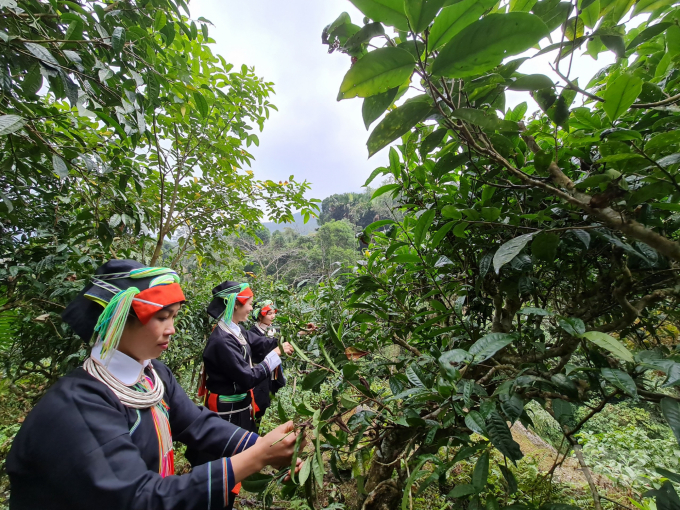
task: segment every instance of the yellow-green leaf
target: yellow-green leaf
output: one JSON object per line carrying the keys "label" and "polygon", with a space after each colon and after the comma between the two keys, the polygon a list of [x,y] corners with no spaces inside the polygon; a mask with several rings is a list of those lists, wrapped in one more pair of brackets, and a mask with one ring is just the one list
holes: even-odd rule
{"label": "yellow-green leaf", "polygon": [[417,34],[423,32],[435,17],[444,4],[445,0],[404,0],[404,7],[406,15],[409,21],[411,30]]}
{"label": "yellow-green leaf", "polygon": [[608,84],[603,95],[604,102],[603,107],[607,115],[611,121],[616,120],[628,110],[640,93],[642,89],[643,80],[635,75],[628,73],[624,73],[618,77],[611,83]]}
{"label": "yellow-green leaf", "polygon": [[513,12],[506,14],[493,14],[471,24],[461,31],[446,44],[432,64],[432,71],[433,75],[461,78],[480,74],[493,68],[500,64],[504,58],[521,53],[536,45],[540,40],[549,35],[549,30],[543,21],[533,14],[521,12]]}
{"label": "yellow-green leaf", "polygon": [[343,79],[338,96],[338,100],[356,97],[368,97],[385,92],[401,85],[409,78],[415,67],[415,60],[412,54],[400,48],[388,47],[372,51],[356,62]]}
{"label": "yellow-green leaf", "polygon": [[445,44],[449,41],[458,33],[473,22],[478,20],[484,12],[495,4],[495,0],[464,0],[453,5],[444,8],[435,20],[430,32],[428,40],[428,51],[431,51]]}
{"label": "yellow-green leaf", "polygon": [[425,95],[421,95],[407,101],[400,107],[392,111],[378,124],[369,137],[367,145],[369,152],[369,157],[373,155],[407,132],[418,123],[425,119],[432,110],[429,100],[429,96]]}
{"label": "yellow-green leaf", "polygon": [[387,25],[393,26],[399,30],[408,30],[408,25],[404,10],[404,0],[350,0],[364,15],[374,21],[383,23]]}
{"label": "yellow-green leaf", "polygon": [[532,8],[537,2],[537,0],[510,0],[509,6],[511,12],[529,12]]}
{"label": "yellow-green leaf", "polygon": [[634,359],[630,351],[617,339],[605,333],[594,331],[587,331],[582,336],[600,347],[610,352],[620,359],[633,363]]}

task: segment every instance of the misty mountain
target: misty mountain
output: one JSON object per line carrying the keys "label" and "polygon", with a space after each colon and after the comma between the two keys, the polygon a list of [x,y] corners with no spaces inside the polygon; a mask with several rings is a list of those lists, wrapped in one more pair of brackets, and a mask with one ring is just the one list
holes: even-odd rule
{"label": "misty mountain", "polygon": [[317,218],[312,218],[305,224],[302,216],[299,212],[294,214],[294,223],[284,223],[266,222],[262,224],[272,233],[276,231],[284,230],[286,228],[290,228],[302,235],[306,235],[315,231],[318,227]]}

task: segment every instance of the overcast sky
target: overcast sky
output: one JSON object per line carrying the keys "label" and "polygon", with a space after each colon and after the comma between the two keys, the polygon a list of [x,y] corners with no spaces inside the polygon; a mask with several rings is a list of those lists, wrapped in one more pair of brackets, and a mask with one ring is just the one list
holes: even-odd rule
{"label": "overcast sky", "polygon": [[[327,46],[321,44],[322,29],[344,11],[348,12],[355,24],[362,24],[363,15],[347,0],[193,0],[190,4],[192,18],[205,17],[216,26],[210,28],[210,35],[217,41],[212,50],[237,66],[244,64],[255,67],[256,74],[275,84],[276,95],[271,100],[280,110],[273,113],[260,136],[260,147],[250,146],[256,160],[252,168],[259,179],[286,180],[292,173],[298,181],[307,180],[313,185],[307,198],[324,198],[334,193],[361,191],[361,187],[374,168],[387,165],[387,149],[368,159],[365,145],[368,135],[361,117],[362,99],[336,101],[339,86],[350,65],[349,56],[339,53],[327,54]],[[596,71],[615,60],[608,51],[595,61],[587,55],[574,59],[571,77],[580,77],[579,83],[584,86]],[[526,62],[518,71],[528,74],[543,73],[560,82],[547,65],[551,56],[543,56]],[[539,109],[527,93],[510,92],[507,98],[508,107],[529,100],[529,113]]]}

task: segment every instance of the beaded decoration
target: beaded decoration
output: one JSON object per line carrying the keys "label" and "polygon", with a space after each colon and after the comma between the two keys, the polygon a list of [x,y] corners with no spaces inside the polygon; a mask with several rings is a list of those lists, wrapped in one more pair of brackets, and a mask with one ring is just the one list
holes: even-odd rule
{"label": "beaded decoration", "polygon": [[[144,374],[140,382],[132,386],[126,386],[119,381],[104,367],[91,358],[86,358],[83,367],[85,371],[104,384],[116,395],[124,406],[136,409],[150,409],[154,423],[159,445],[159,474],[163,477],[174,474],[174,455],[171,428],[169,422],[169,408],[163,399],[165,386],[151,364],[149,366],[152,378]],[[138,426],[137,422],[130,433]]]}
{"label": "beaded decoration", "polygon": [[[169,408],[163,399],[158,404],[150,408],[151,413],[153,418],[158,440],[159,448],[159,474],[163,477],[170,476],[175,474],[174,461],[174,454],[172,436],[169,421]],[[155,389],[151,380],[148,376],[144,376],[142,380],[134,387],[141,392],[151,392]]]}

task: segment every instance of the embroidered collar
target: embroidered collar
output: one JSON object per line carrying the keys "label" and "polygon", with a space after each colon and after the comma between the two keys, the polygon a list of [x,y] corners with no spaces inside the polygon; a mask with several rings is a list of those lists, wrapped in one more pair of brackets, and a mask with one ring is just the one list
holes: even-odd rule
{"label": "embroidered collar", "polygon": [[90,357],[98,364],[107,368],[108,372],[116,379],[126,386],[131,386],[137,383],[141,379],[144,370],[150,362],[150,360],[145,360],[141,363],[137,361],[125,354],[115,349],[108,354],[105,360],[101,359],[102,342],[98,342],[92,349]]}
{"label": "embroidered collar", "polygon": [[232,321],[228,324],[228,328],[236,335],[239,336],[242,334],[240,329],[239,326]]}
{"label": "embroidered collar", "polygon": [[232,334],[242,346],[245,346],[247,343],[246,339],[245,339],[239,326],[231,321],[228,326],[225,321],[221,320],[218,323],[219,327],[224,331]]}
{"label": "embroidered collar", "polygon": [[269,328],[267,325],[263,324],[258,321],[255,325],[263,334],[266,334]]}

